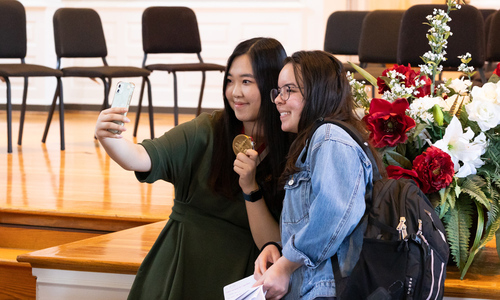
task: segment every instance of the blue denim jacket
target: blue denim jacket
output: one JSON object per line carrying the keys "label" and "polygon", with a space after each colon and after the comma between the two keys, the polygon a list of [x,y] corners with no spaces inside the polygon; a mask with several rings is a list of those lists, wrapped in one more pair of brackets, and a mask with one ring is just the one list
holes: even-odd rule
{"label": "blue denim jacket", "polygon": [[[312,137],[306,155],[304,147],[295,165],[302,170],[290,177],[285,187],[286,191],[281,219],[281,234],[283,246],[283,255],[291,261],[303,264],[292,274],[289,292],[284,299],[302,299],[307,300],[319,297],[335,297],[335,283],[330,258],[337,252],[342,273],[349,274],[358,259],[362,243],[363,233],[361,228],[353,231],[366,210],[364,197],[367,183],[372,184],[372,164],[359,145],[341,127],[328,123],[319,127]],[[302,163],[302,156],[307,155],[304,163]]]}

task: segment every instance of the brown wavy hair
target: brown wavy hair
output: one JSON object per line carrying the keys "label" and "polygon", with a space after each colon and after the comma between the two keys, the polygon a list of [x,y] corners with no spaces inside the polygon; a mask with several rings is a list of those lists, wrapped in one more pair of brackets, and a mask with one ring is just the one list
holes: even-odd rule
{"label": "brown wavy hair", "polygon": [[[288,154],[284,172],[281,177],[282,181],[286,180],[289,176],[299,171],[295,164],[301,152],[310,136],[315,122],[322,117],[325,121],[332,120],[339,120],[350,124],[356,128],[361,134],[366,142],[368,139],[366,128],[356,115],[354,111],[354,101],[349,83],[345,71],[341,62],[332,55],[326,52],[317,50],[319,51],[300,51],[296,52],[285,60],[285,64],[292,64],[296,80],[299,86],[304,87],[300,91],[305,102],[298,125],[298,134],[291,146]],[[376,150],[370,146],[379,167],[380,172],[382,173],[381,160]]]}

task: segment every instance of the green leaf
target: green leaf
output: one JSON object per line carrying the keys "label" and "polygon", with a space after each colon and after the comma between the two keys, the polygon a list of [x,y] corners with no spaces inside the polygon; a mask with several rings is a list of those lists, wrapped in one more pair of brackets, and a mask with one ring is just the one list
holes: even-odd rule
{"label": "green leaf", "polygon": [[499,80],[500,82],[500,77],[497,75],[493,73],[491,77],[489,78],[488,82],[497,83]]}
{"label": "green leaf", "polygon": [[491,209],[487,213],[487,221],[484,236],[479,247],[480,248],[487,244],[488,242],[492,240],[496,233],[498,236],[498,232],[500,227],[500,203],[498,197],[498,193],[494,187],[492,187],[492,194],[494,195],[491,200]]}
{"label": "green leaf", "polygon": [[483,207],[475,201],[478,214],[477,224],[476,229],[476,234],[473,245],[469,253],[469,256],[466,263],[461,271],[461,280],[463,279],[468,270],[468,269],[472,263],[473,260],[480,248],[480,242],[484,227],[484,216]]}
{"label": "green leaf", "polygon": [[481,177],[476,175],[471,175],[473,176],[468,176],[464,181],[461,186],[461,191],[469,195],[480,203],[489,210],[490,210],[491,203],[490,202],[488,198],[485,194],[481,189],[482,186],[484,186],[484,181]]}
{"label": "green leaf", "polygon": [[496,235],[496,247],[498,256],[500,257],[500,230],[497,230]]}
{"label": "green leaf", "polygon": [[444,188],[439,191],[440,199],[439,208],[440,206],[440,211],[439,218],[442,219],[444,215],[445,215],[449,208],[449,204],[447,200],[450,195],[451,186],[447,186],[449,187]]}
{"label": "green leaf", "polygon": [[472,224],[472,217],[473,211],[471,206],[471,202],[463,199],[468,197],[462,197],[456,201],[456,209],[449,210],[444,217],[445,226],[452,256],[457,266],[461,270],[463,270],[468,258],[470,232],[470,228]]}
{"label": "green leaf", "polygon": [[367,80],[372,86],[377,87],[377,82],[376,78],[359,66],[351,62],[348,62],[351,66]]}
{"label": "green leaf", "polygon": [[393,165],[401,167],[410,170],[412,169],[412,162],[407,158],[399,153],[395,151],[388,151],[385,153],[387,161],[390,165]]}
{"label": "green leaf", "polygon": [[383,80],[387,86],[390,86],[391,78],[390,78],[386,76],[379,76],[379,78]]}
{"label": "green leaf", "polygon": [[415,139],[424,129],[428,127],[428,125],[423,123],[418,123],[415,128],[413,134],[413,139]]}

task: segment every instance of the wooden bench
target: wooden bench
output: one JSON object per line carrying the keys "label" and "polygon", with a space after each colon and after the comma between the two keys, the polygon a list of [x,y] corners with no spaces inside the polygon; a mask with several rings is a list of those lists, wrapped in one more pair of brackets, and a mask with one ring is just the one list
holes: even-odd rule
{"label": "wooden bench", "polygon": [[160,218],[120,216],[98,214],[94,215],[88,214],[79,215],[78,211],[72,212],[45,212],[26,209],[14,211],[3,208],[0,211],[0,299],[36,299],[36,279],[32,274],[32,269],[29,263],[17,261],[17,256],[24,255],[37,250],[53,247],[108,234],[113,232],[148,224],[161,220]]}
{"label": "wooden bench", "polygon": [[[58,288],[70,294],[72,300],[85,299],[122,299],[126,296],[141,263],[166,223],[164,221],[71,243],[20,255],[18,261],[30,263],[33,268],[33,273],[38,276],[38,295],[50,299]],[[489,299],[500,299],[500,261],[496,252],[494,240],[479,252],[464,281],[459,279],[458,269],[452,266],[448,267],[445,285],[445,299],[462,298]],[[73,290],[69,291],[77,280],[85,280],[85,286],[80,285]],[[74,281],[60,280],[68,276],[72,276]]]}
{"label": "wooden bench", "polygon": [[97,233],[80,231],[79,232],[57,229],[49,229],[33,226],[0,224],[0,299],[36,299],[36,279],[32,275],[32,270],[30,264],[26,263],[18,263],[17,256],[41,249],[71,242],[92,237],[100,234]]}
{"label": "wooden bench", "polygon": [[16,259],[20,262],[29,263],[33,269],[33,275],[37,277],[37,298],[42,299],[52,299],[57,295],[64,292],[65,297],[75,300],[82,299],[123,299],[127,296],[138,268],[159,234],[167,222],[165,221],[155,223],[99,236],[71,243],[19,255]]}

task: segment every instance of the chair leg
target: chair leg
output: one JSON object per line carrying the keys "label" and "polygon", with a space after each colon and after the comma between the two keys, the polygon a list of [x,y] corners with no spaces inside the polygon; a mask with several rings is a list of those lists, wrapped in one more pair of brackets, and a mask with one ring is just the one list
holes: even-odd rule
{"label": "chair leg", "polygon": [[199,116],[201,112],[201,108],[203,96],[204,90],[205,85],[206,73],[205,71],[202,71],[202,79],[200,92],[198,105],[196,113],[196,116]]}
{"label": "chair leg", "polygon": [[26,108],[27,93],[28,87],[28,77],[24,77],[24,86],[22,104],[20,118],[19,130],[18,137],[18,145],[22,145],[22,139],[24,124]]}
{"label": "chair leg", "polygon": [[485,74],[483,66],[482,68],[481,66],[478,70],[480,75],[481,81],[483,84],[486,83],[487,80]]}
{"label": "chair leg", "polygon": [[110,84],[104,77],[100,79],[103,81],[104,89],[104,95],[103,102],[101,107],[101,111],[110,107],[109,102],[109,90]]}
{"label": "chair leg", "polygon": [[7,93],[7,138],[8,140],[7,153],[12,153],[12,111],[11,94],[11,90],[10,81],[8,77],[4,77],[5,83],[6,83]]}
{"label": "chair leg", "polygon": [[111,106],[109,102],[109,96],[111,91],[112,83],[112,78],[108,78],[107,92],[106,97],[106,109],[110,107]]}
{"label": "chair leg", "polygon": [[176,73],[172,71],[174,83],[174,125],[177,126],[178,124],[178,107],[177,94],[178,96],[177,87],[177,80]]}
{"label": "chair leg", "polygon": [[62,89],[58,89],[59,85],[56,89],[51,106],[49,110],[49,112],[44,132],[42,139],[42,143],[45,143],[48,133],[49,129],[52,119],[55,108],[57,102],[57,98],[60,97],[61,92],[62,94]]}
{"label": "chair leg", "polygon": [[149,113],[149,117],[150,129],[151,139],[153,139],[155,135],[154,134],[154,122],[152,96],[151,84],[148,78],[146,77],[144,77],[144,79],[147,83],[148,89],[148,99]]}
{"label": "chair leg", "polygon": [[62,85],[62,81],[60,77],[58,77],[57,80],[57,86],[56,88],[59,92],[59,109],[60,129],[60,147],[61,151],[65,151],[65,146],[64,119],[64,107],[63,94],[62,89],[63,89]]}
{"label": "chair leg", "polygon": [[133,137],[136,137],[137,135],[138,126],[142,109],[142,103],[144,91],[145,84],[146,78],[144,77],[141,84],[141,88],[140,92],[138,105],[135,122],[134,128]]}

